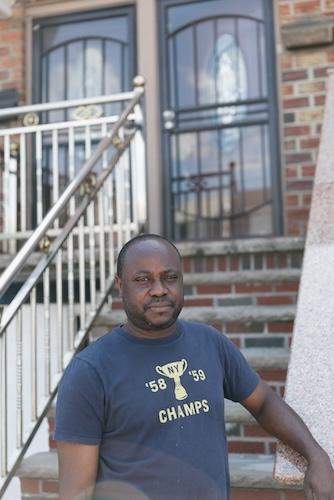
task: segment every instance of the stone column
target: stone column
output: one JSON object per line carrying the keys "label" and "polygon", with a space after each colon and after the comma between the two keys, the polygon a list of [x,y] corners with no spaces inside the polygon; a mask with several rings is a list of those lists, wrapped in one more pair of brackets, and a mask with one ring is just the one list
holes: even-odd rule
{"label": "stone column", "polygon": [[[331,70],[328,80],[328,86],[323,127],[313,191],[311,209],[307,235],[301,281],[293,337],[291,357],[288,372],[285,399],[303,419],[316,439],[329,455],[334,466],[334,71]],[[305,460],[286,446],[280,444],[277,451],[274,477],[284,483],[302,483],[306,465]]]}

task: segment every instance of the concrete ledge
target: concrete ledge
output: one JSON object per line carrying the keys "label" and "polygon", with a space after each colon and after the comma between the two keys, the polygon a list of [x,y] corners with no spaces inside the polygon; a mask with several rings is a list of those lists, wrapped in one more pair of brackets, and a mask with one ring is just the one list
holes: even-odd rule
{"label": "concrete ledge", "polygon": [[193,273],[184,273],[184,284],[186,285],[227,284],[256,282],[262,283],[279,282],[283,281],[285,282],[296,281],[300,279],[301,273],[300,269],[275,269],[271,270],[247,270],[232,272],[215,272]]}
{"label": "concrete ledge", "polygon": [[225,423],[254,423],[255,421],[254,417],[240,404],[229,400],[225,399]]}
{"label": "concrete ledge", "polygon": [[[225,307],[184,307],[180,316],[183,319],[196,322],[201,322],[210,324],[217,322],[239,322],[237,323],[256,321],[268,322],[269,321],[290,321],[294,319],[296,310],[295,306],[244,306],[240,307],[236,306],[229,306]],[[93,326],[102,326],[109,328],[124,323],[126,319],[125,313],[121,310],[115,310],[113,311],[100,313]]]}
{"label": "concrete ledge", "polygon": [[272,478],[274,463],[273,455],[243,454],[229,454],[230,475],[231,483],[231,487],[246,488],[256,488],[260,489],[269,488],[280,490],[301,490],[301,487],[296,487],[283,485]]}
{"label": "concrete ledge", "polygon": [[50,452],[41,452],[33,455],[24,459],[17,471],[16,474],[19,478],[25,478],[38,479],[53,480],[58,479],[58,462],[57,453],[49,451]]}
{"label": "concrete ledge", "polygon": [[222,241],[196,242],[185,242],[175,243],[180,252],[184,256],[189,256],[196,255],[200,256],[207,255],[217,255],[245,253],[273,252],[303,250],[305,243],[305,238],[297,237],[280,237],[278,238],[258,238]]}
{"label": "concrete ledge", "polygon": [[[245,454],[229,454],[231,487],[246,488],[264,488],[300,490],[301,487],[283,486],[272,478],[272,474],[274,463],[273,456],[269,455]],[[24,478],[54,480],[58,478],[58,469],[57,454],[54,452],[42,452],[34,455],[25,459],[22,463],[17,472],[17,477]]]}

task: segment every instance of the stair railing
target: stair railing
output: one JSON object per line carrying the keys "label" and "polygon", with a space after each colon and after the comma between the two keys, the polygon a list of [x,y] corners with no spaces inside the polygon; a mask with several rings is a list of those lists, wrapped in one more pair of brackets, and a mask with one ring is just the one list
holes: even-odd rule
{"label": "stair railing", "polygon": [[[139,103],[144,92],[143,79],[136,77],[134,91],[129,94],[129,101],[124,110],[75,177],[39,225],[0,278],[0,296],[14,283],[18,281],[29,261],[29,257],[37,247],[44,250],[38,263],[8,306],[3,308],[0,329],[0,499],[4,493],[50,407],[57,390],[59,380],[66,366],[75,353],[85,344],[95,319],[110,296],[113,284],[115,257],[117,252],[128,239],[140,231],[140,222],[136,214],[138,202],[142,206],[146,197],[145,192],[136,192],[137,184],[133,183],[135,175],[144,175],[145,154],[141,133],[143,119]],[[66,219],[63,227],[58,223],[61,218]],[[56,236],[53,241],[49,234]]]}

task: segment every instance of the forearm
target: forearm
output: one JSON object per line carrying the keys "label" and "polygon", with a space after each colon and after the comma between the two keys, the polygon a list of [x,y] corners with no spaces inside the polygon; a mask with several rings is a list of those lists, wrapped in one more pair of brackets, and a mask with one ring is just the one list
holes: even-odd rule
{"label": "forearm", "polygon": [[315,455],[325,453],[313,437],[308,428],[301,418],[297,415],[295,411],[273,392],[271,397],[266,399],[260,412],[256,417],[260,425],[270,434],[274,436],[301,454],[306,460],[310,461]]}

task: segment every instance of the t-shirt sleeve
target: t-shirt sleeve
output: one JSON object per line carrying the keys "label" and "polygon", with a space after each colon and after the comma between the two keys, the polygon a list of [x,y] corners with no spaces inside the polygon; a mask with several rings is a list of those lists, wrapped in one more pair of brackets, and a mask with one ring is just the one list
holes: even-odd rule
{"label": "t-shirt sleeve", "polygon": [[55,439],[59,441],[65,441],[83,444],[90,444],[95,445],[100,443],[103,431],[104,413],[104,392],[102,382],[94,367],[84,360],[77,357],[71,361],[61,381],[57,399],[55,425]]}
{"label": "t-shirt sleeve", "polygon": [[236,402],[240,402],[249,396],[256,388],[259,382],[259,376],[250,366],[239,349],[235,346],[231,340],[224,336],[222,336],[222,352],[224,367],[224,397]]}

